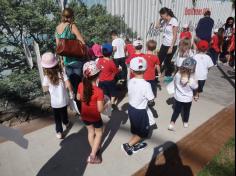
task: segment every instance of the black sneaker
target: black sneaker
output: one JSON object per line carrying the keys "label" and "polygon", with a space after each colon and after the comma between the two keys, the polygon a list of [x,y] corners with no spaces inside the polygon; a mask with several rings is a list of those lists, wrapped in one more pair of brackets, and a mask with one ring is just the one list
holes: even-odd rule
{"label": "black sneaker", "polygon": [[129,145],[127,142],[125,145],[124,143],[121,147],[124,152],[128,155],[131,156],[133,153],[133,147],[129,146]]}
{"label": "black sneaker", "polygon": [[112,105],[112,110],[114,111],[118,110],[118,109],[117,105],[113,104]]}
{"label": "black sneaker", "polygon": [[133,153],[138,153],[138,152],[143,150],[147,147],[147,143],[141,142],[143,143],[139,143],[135,145],[134,146]]}

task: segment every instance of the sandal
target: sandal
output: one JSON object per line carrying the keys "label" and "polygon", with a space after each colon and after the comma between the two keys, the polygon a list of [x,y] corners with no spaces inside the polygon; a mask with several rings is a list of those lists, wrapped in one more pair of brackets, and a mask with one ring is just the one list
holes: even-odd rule
{"label": "sandal", "polygon": [[88,158],[87,162],[91,164],[101,164],[102,162],[103,161],[99,158],[101,157],[95,156],[90,155]]}
{"label": "sandal", "polygon": [[194,96],[194,100],[197,101],[199,100],[199,96]]}

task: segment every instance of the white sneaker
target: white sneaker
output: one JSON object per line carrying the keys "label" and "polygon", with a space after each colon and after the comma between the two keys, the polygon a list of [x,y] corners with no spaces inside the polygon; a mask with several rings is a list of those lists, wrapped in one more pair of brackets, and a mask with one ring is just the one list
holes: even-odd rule
{"label": "white sneaker", "polygon": [[184,128],[188,128],[189,126],[189,124],[188,123],[184,123],[183,127],[184,125]]}
{"label": "white sneaker", "polygon": [[62,133],[57,133],[56,136],[58,139],[62,139]]}
{"label": "white sneaker", "polygon": [[172,124],[170,124],[168,128],[168,130],[173,131],[174,131],[174,125]]}

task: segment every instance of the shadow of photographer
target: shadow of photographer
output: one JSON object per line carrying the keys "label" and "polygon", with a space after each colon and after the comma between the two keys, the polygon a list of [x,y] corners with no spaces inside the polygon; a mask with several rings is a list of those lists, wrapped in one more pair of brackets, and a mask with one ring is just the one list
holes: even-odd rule
{"label": "shadow of photographer", "polygon": [[[193,173],[190,167],[184,165],[180,156],[178,147],[175,143],[171,142],[166,142],[166,143],[158,147],[154,148],[152,159],[149,165],[146,173],[145,176],[193,176]],[[163,162],[164,160],[164,164]]]}

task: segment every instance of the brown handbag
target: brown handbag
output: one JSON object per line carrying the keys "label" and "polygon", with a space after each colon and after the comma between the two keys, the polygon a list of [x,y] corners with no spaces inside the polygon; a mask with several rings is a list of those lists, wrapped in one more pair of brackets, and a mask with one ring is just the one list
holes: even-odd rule
{"label": "brown handbag", "polygon": [[81,58],[86,57],[87,53],[87,49],[86,45],[82,43],[82,42],[78,40],[64,39],[59,39],[59,42],[56,49],[56,53],[59,55],[64,56],[77,58]]}

